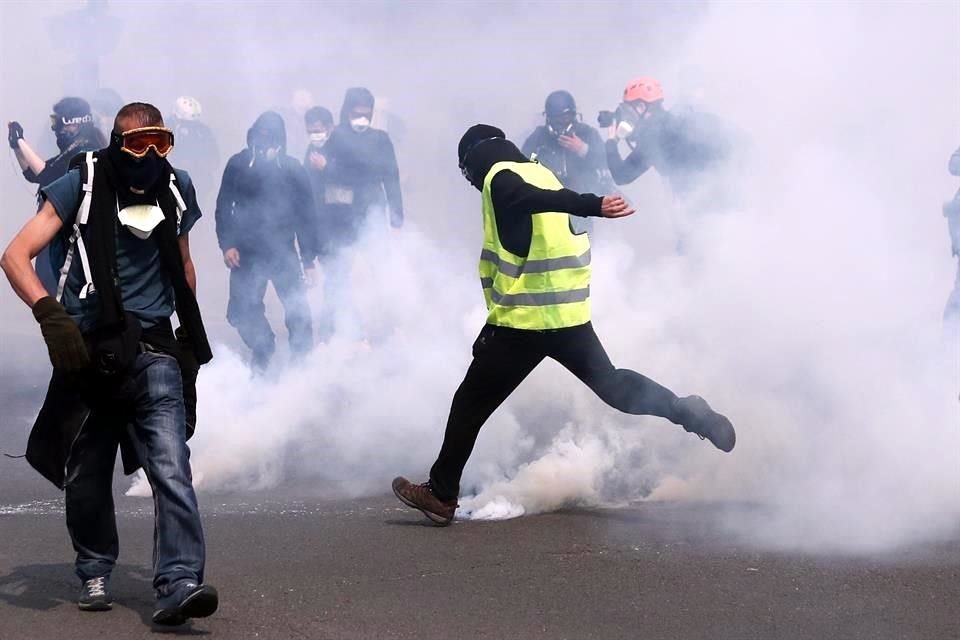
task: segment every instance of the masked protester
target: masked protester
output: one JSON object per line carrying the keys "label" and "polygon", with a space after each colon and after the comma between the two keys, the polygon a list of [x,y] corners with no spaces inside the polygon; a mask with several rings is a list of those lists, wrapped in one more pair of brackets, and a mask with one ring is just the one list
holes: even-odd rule
{"label": "masked protester", "polygon": [[202,192],[212,193],[220,170],[220,155],[216,139],[212,131],[202,120],[203,109],[199,101],[191,96],[180,96],[175,101],[173,117],[168,119],[167,124],[174,134],[177,142],[177,164],[191,175]]}
{"label": "masked protester", "polygon": [[[606,144],[607,166],[616,185],[630,184],[652,167],[669,181],[672,191],[681,196],[691,192],[700,185],[706,172],[720,164],[729,154],[727,137],[714,119],[703,114],[688,113],[682,116],[666,110],[663,105],[664,94],[659,82],[654,78],[642,77],[631,81],[624,90],[623,101],[615,112],[614,121],[608,129],[609,138]],[[631,150],[624,159],[620,156],[619,143],[623,139]]]}
{"label": "masked protester", "polygon": [[404,216],[397,161],[392,141],[386,132],[371,127],[375,103],[373,94],[367,88],[352,88],[347,90],[341,112],[339,125],[334,129],[326,146],[326,158],[328,162],[328,179],[324,196],[325,204],[339,207],[344,214],[350,216],[354,228],[359,229],[373,216],[388,219],[392,228],[402,227]]}
{"label": "masked protester", "polygon": [[260,116],[247,133],[247,148],[230,158],[224,171],[216,207],[216,232],[226,265],[230,270],[230,288],[227,318],[252,353],[251,366],[255,373],[265,373],[275,350],[275,335],[265,315],[264,297],[268,282],[272,282],[283,306],[291,353],[294,359],[303,358],[313,347],[311,315],[305,292],[304,275],[312,281],[317,253],[316,211],[309,178],[300,163],[286,153],[286,132],[282,116],[269,110]]}
{"label": "masked protester", "polygon": [[327,143],[334,128],[333,115],[327,108],[315,106],[305,111],[304,118],[308,144],[303,163],[313,188],[317,215],[317,247],[319,262],[323,269],[323,283],[322,306],[318,317],[317,338],[322,342],[328,342],[335,330],[335,307],[345,305],[350,291],[344,284],[349,279],[349,258],[341,253],[355,242],[358,232],[356,218],[349,207],[327,203],[325,195],[330,176]]}
{"label": "masked protester", "polygon": [[560,90],[552,92],[546,99],[544,110],[545,123],[534,131],[520,148],[525,156],[532,157],[545,166],[558,178],[563,186],[575,191],[593,193],[605,191],[604,179],[607,172],[605,151],[600,134],[592,127],[580,121],[574,98],[568,91]]}
{"label": "masked protester", "polygon": [[[195,294],[195,272],[189,249],[189,233],[201,215],[189,174],[171,167],[167,159],[175,140],[155,106],[132,102],[118,112],[108,149],[83,154],[65,176],[41,189],[42,209],[9,244],[0,263],[15,291],[34,311],[54,369],[47,395],[27,443],[27,460],[37,471],[65,492],[67,527],[76,552],[76,572],[82,582],[78,605],[81,610],[102,611],[112,608],[110,579],[119,551],[112,492],[113,469],[119,444],[126,474],[142,466],[155,499],[154,564],[155,624],[172,625],[213,614],[219,604],[216,589],[204,583],[204,538],[190,471],[187,443],[195,425],[195,383],[198,367],[212,358]],[[65,274],[56,297],[48,295],[30,267],[30,258],[57,235],[66,237],[63,248],[54,258]],[[175,309],[181,327],[174,333],[170,319]]]}
{"label": "masked protester", "polygon": [[[952,254],[958,258],[958,262],[956,282],[947,302],[944,313],[944,325],[946,332],[956,340],[960,341],[960,192],[959,190],[952,200],[946,203],[943,208],[944,215],[947,219],[952,248]],[[947,168],[952,175],[960,177],[960,147],[952,154]]]}
{"label": "masked protester", "polygon": [[473,361],[454,396],[441,449],[425,484],[414,484],[399,476],[393,482],[393,491],[404,504],[422,511],[434,524],[450,524],[457,508],[461,476],[483,423],[545,357],[553,358],[591,388],[604,402],[628,414],[662,416],[728,452],[734,448],[735,434],[731,422],[697,396],[678,398],[672,391],[634,371],[614,368],[591,325],[590,298],[591,257],[589,235],[573,233],[569,215],[619,218],[634,213],[620,196],[582,195],[564,188],[546,167],[529,161],[495,126],[476,125],[467,130],[459,143],[458,156],[463,175],[482,195],[484,238],[479,267],[481,284],[488,311],[487,321],[473,345]]}
{"label": "masked protester", "polygon": [[[85,100],[75,97],[66,97],[55,104],[49,121],[60,153],[44,162],[24,138],[24,130],[19,122],[8,122],[8,140],[27,181],[45,187],[66,173],[71,159],[78,154],[103,148],[107,143],[104,136],[96,126],[89,106]],[[51,264],[49,250],[45,248],[38,255],[36,261],[36,271],[49,294],[56,291],[57,276]]]}

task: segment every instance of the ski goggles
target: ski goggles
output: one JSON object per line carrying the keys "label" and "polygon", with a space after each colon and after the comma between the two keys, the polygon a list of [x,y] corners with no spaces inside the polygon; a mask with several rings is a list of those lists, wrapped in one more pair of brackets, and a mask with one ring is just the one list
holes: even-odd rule
{"label": "ski goggles", "polygon": [[174,136],[172,131],[164,127],[151,126],[133,129],[120,134],[120,147],[122,151],[138,159],[145,157],[152,147],[157,155],[162,158],[166,157],[172,150],[174,146]]}

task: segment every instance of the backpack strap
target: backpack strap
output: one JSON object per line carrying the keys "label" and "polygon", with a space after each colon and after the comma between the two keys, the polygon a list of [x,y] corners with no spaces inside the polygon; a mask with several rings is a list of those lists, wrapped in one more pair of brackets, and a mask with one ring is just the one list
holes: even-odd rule
{"label": "backpack strap", "polygon": [[83,279],[79,295],[80,299],[86,299],[89,294],[95,292],[88,257],[83,238],[83,232],[88,222],[92,197],[94,170],[96,159],[92,152],[86,152],[80,168],[81,184],[83,195],[73,226],[73,231],[69,237],[66,255],[60,273],[56,296],[57,301],[62,303],[68,275],[76,252],[78,251],[83,273]]}
{"label": "backpack strap", "polygon": [[177,224],[176,231],[178,236],[180,235],[180,231],[183,214],[186,209],[186,204],[176,184],[175,171],[170,171],[170,182],[169,186],[177,206]]}

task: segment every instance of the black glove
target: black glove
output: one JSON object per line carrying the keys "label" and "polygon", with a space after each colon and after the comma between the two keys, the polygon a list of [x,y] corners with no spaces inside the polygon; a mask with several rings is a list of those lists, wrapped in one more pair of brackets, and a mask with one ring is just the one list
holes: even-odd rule
{"label": "black glove", "polygon": [[23,138],[23,129],[19,122],[14,121],[8,123],[8,141],[11,148],[15,150],[19,149],[18,141]]}
{"label": "black glove", "polygon": [[67,371],[78,371],[90,365],[90,357],[84,339],[77,324],[67,313],[64,307],[52,297],[46,296],[35,303],[32,310],[35,318],[39,323],[44,340],[47,346],[51,363],[55,369]]}

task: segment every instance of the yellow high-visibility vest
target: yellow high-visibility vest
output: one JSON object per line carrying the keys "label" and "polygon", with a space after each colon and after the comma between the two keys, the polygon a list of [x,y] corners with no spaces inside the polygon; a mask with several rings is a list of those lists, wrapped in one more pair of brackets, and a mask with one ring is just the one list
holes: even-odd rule
{"label": "yellow high-visibility vest", "polygon": [[589,239],[586,233],[574,234],[571,229],[569,215],[565,213],[549,212],[532,214],[532,235],[528,255],[524,257],[513,254],[501,245],[491,194],[491,184],[494,177],[502,170],[513,171],[529,184],[542,189],[559,190],[563,186],[550,170],[537,163],[499,162],[493,166],[485,177],[482,193],[484,240],[479,266],[480,277],[488,312],[487,322],[494,325],[531,330],[557,329],[581,325],[590,321],[589,289],[591,276]]}

